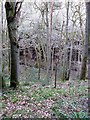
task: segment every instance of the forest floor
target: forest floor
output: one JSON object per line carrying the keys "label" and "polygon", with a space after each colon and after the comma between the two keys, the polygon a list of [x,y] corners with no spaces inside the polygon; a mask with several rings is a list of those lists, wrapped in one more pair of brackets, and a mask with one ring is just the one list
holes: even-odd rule
{"label": "forest floor", "polygon": [[46,86],[42,86],[42,85],[38,83],[28,82],[20,82],[20,86],[18,89],[14,90],[8,87],[2,91],[4,95],[0,96],[0,101],[3,101],[0,104],[1,109],[0,118],[37,118],[64,118],[62,119],[69,118],[88,118],[88,82],[87,80],[83,81],[75,80],[77,81],[73,80],[72,81],[68,81],[59,83],[57,83],[57,88],[55,88],[51,85]]}

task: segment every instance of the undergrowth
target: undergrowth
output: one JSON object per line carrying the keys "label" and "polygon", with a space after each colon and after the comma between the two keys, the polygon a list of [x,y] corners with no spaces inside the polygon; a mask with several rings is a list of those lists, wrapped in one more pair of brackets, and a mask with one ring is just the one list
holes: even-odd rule
{"label": "undergrowth", "polygon": [[[61,86],[57,88],[56,89],[49,85],[50,86],[43,86],[39,84],[32,82],[20,82],[21,85],[20,86],[18,89],[14,90],[10,88],[5,88],[7,89],[3,90],[2,101],[2,110],[3,112],[7,111],[6,115],[6,117],[9,116],[13,116],[13,117],[21,115],[21,117],[23,117],[24,113],[27,117],[31,115],[35,118],[35,116],[40,116],[41,119],[42,115],[43,113],[44,115],[45,111],[48,111],[48,114],[51,114],[51,118],[53,117],[52,113],[53,113],[55,118],[72,119],[70,118],[80,119],[84,119],[88,118],[88,108],[87,104],[88,92],[88,87],[87,85],[82,85],[82,83],[84,84],[84,80],[83,82],[78,81],[76,84],[76,82],[72,82],[64,87]],[[7,110],[8,104],[11,105],[9,109],[12,111],[10,112],[11,111],[8,112]],[[48,105],[50,102],[51,104],[51,106],[49,107],[47,106],[47,102],[49,101]],[[16,108],[19,104],[21,108],[20,110]],[[14,111],[12,109],[12,105],[16,107]],[[32,112],[33,110],[33,109],[37,112]],[[38,110],[42,112],[38,113]],[[42,116],[46,117],[45,115]],[[0,105],[1,107],[1,103]]]}

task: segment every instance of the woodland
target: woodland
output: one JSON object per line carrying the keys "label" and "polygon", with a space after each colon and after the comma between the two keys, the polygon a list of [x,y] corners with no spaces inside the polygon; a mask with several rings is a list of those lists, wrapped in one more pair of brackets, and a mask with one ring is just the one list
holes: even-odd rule
{"label": "woodland", "polygon": [[89,85],[90,77],[90,0],[80,1],[81,2],[73,0],[74,1],[50,0],[35,0],[31,1],[23,0],[1,0],[0,3],[0,120],[25,119],[31,119],[33,118],[37,120],[39,119],[64,120],[70,120],[74,119],[81,120],[90,120],[90,89]]}

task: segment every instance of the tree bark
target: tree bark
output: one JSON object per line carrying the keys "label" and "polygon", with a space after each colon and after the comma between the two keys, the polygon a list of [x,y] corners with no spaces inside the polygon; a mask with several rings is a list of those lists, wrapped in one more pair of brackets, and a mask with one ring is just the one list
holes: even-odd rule
{"label": "tree bark", "polygon": [[56,60],[55,67],[55,79],[54,88],[56,88],[57,84],[57,62]]}
{"label": "tree bark", "polygon": [[[83,61],[82,59],[82,64],[81,71],[80,80],[85,80],[86,79],[86,75],[87,65],[87,56],[84,52]],[[86,47],[85,49],[87,49]]]}
{"label": "tree bark", "polygon": [[[87,53],[88,67],[88,71],[87,69],[88,73],[88,77],[87,75],[88,81],[88,94],[90,94],[90,2],[86,2],[86,22],[87,20],[86,25],[86,33],[87,47]],[[88,111],[90,117],[90,96],[88,96]]]}
{"label": "tree bark", "polygon": [[88,43],[87,47],[88,45],[87,49],[88,47],[87,52],[88,68],[88,71],[87,69],[88,73],[88,76],[87,76],[90,81],[90,2],[86,2],[86,20],[87,18],[86,27],[87,25],[86,30],[87,28],[86,33],[87,45]]}
{"label": "tree bark", "polygon": [[67,2],[66,16],[67,17],[66,20],[66,39],[64,49],[64,55],[63,60],[64,58],[63,63],[63,74],[62,79],[65,80],[69,80],[69,70],[68,72],[69,65],[69,61],[67,59],[67,50],[66,48],[68,41],[69,43],[68,38],[68,31],[69,17],[69,2]]}
{"label": "tree bark", "polygon": [[[3,88],[6,86],[4,78],[4,58],[3,53],[4,55],[3,48],[4,35],[3,26],[4,28],[3,17],[3,0],[1,3],[1,11],[2,23],[2,33],[1,31],[2,35],[2,49],[1,62],[1,68],[2,66],[1,70],[2,68],[1,72],[1,76],[0,74],[1,78],[0,77],[1,80],[2,89]],[[1,85],[0,87],[1,89]]]}
{"label": "tree bark", "polygon": [[46,24],[47,38],[47,84],[49,84],[49,80],[50,76],[49,78],[50,74],[50,69],[51,57],[51,53],[50,48],[51,48],[50,44],[49,31],[49,25],[48,12],[48,2],[46,2]]}
{"label": "tree bark", "polygon": [[10,87],[12,87],[16,88],[19,83],[18,80],[18,72],[19,60],[19,56],[18,47],[19,49],[18,42],[18,37],[17,32],[18,24],[19,20],[18,22],[20,16],[20,12],[21,4],[20,6],[17,11],[17,6],[18,2],[16,2],[16,0],[13,1],[15,2],[7,2],[6,0],[5,6],[6,10],[6,14],[7,24],[9,36],[11,48],[11,74],[10,83]]}
{"label": "tree bark", "polygon": [[84,45],[83,56],[82,65],[81,69],[80,80],[85,80],[86,79],[87,65],[87,56],[88,50],[87,52],[88,46],[88,21],[89,23],[88,18],[89,17],[88,14],[89,10],[88,12],[86,7],[86,22],[85,35]]}

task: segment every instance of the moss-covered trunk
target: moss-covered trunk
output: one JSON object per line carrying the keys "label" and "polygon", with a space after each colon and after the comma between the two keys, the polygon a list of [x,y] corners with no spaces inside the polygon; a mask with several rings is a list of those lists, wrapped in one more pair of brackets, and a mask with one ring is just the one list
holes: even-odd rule
{"label": "moss-covered trunk", "polygon": [[19,59],[18,52],[19,54],[18,49],[18,34],[17,36],[18,21],[19,17],[17,13],[16,15],[16,7],[17,9],[16,5],[16,1],[15,0],[12,2],[7,2],[5,3],[6,13],[7,24],[9,36],[11,48],[11,75],[10,82],[10,86],[16,88],[18,84],[18,70],[19,62],[18,57]]}

